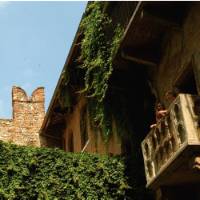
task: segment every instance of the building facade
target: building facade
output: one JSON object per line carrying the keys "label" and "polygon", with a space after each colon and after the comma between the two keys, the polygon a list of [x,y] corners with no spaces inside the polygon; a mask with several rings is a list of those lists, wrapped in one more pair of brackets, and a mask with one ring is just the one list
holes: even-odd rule
{"label": "building facade", "polygon": [[[57,147],[74,152],[91,152],[113,154],[124,154],[128,160],[128,173],[138,187],[144,188],[146,183],[144,178],[145,174],[147,183],[146,187],[155,192],[155,199],[199,199],[199,160],[200,151],[199,128],[199,102],[198,95],[200,95],[200,55],[199,50],[200,36],[200,16],[199,12],[200,6],[199,2],[100,2],[104,5],[104,11],[112,19],[113,27],[120,23],[124,30],[117,53],[113,59],[113,70],[109,82],[109,108],[116,104],[119,112],[113,112],[113,127],[119,125],[116,119],[121,116],[121,131],[114,131],[107,145],[103,140],[102,131],[92,129],[89,113],[87,108],[88,98],[79,92],[81,88],[80,74],[76,67],[81,65],[79,60],[81,49],[80,45],[84,35],[79,26],[70,51],[41,128],[41,136],[44,146]],[[159,101],[162,105],[167,114],[161,119],[157,120],[155,107]],[[171,92],[174,99],[169,102],[166,97],[167,92]],[[152,124],[156,124],[153,129],[149,129]],[[137,194],[143,199],[151,199]],[[70,79],[66,78],[66,73],[70,75]],[[189,139],[193,137],[193,144]],[[144,160],[144,169],[141,168]],[[121,137],[116,136],[120,132]]]}

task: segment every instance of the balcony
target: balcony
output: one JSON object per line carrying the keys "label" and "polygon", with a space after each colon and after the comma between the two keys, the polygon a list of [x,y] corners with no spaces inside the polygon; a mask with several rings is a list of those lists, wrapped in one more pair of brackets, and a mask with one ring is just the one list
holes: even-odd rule
{"label": "balcony", "polygon": [[149,133],[143,141],[141,145],[143,154],[147,184],[146,187],[151,189],[155,189],[161,186],[166,186],[182,184],[189,183],[195,183],[200,182],[200,113],[200,97],[192,95],[186,94],[180,94],[169,107],[167,115],[160,120],[157,124]]}

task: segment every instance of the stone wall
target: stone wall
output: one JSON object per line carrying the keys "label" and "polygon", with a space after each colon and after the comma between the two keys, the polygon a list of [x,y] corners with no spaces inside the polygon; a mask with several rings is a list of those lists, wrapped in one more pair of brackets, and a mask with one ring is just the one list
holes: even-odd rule
{"label": "stone wall", "polygon": [[[188,87],[194,84],[197,90],[196,94],[200,95],[198,87],[200,86],[195,78],[200,79],[200,75],[195,72],[200,70],[200,50],[199,46],[200,42],[200,11],[199,13],[200,6],[199,2],[194,2],[192,6],[189,9],[187,15],[184,19],[183,22],[179,28],[175,28],[169,29],[164,41],[162,45],[163,49],[161,62],[159,64],[157,71],[155,75],[155,87],[158,93],[159,100],[164,104],[167,109],[169,105],[165,98],[165,93],[175,87],[179,86],[179,83],[182,82]],[[185,181],[187,183],[176,186],[173,183],[173,187],[160,187],[156,194],[156,200],[165,199],[199,199],[200,194],[198,188],[200,184],[193,184],[189,182]],[[191,72],[192,72],[195,79],[194,83],[191,84],[191,80],[187,83],[186,78],[189,77]],[[181,169],[180,174],[181,172],[184,178],[186,173]],[[189,90],[186,92],[194,94],[192,90],[190,92]],[[171,179],[171,171],[169,174],[169,179]],[[197,170],[194,174],[199,172]],[[187,175],[189,168],[188,166]],[[179,168],[182,166],[180,164]]]}
{"label": "stone wall", "polygon": [[44,103],[45,99],[44,94],[44,88],[40,87],[33,91],[31,97],[28,97],[25,91],[19,87],[14,86],[12,89],[12,100],[13,114],[13,118],[11,119],[0,119],[0,140],[11,142],[21,145],[27,145],[40,146],[39,133],[39,131],[43,121],[45,113]]}
{"label": "stone wall", "polygon": [[194,56],[197,55],[196,58],[200,60],[200,50],[199,46],[200,40],[200,13],[199,15],[200,3],[195,3],[190,9],[186,17],[183,21],[183,24],[179,28],[169,29],[162,46],[163,46],[163,53],[161,61],[156,76],[156,86],[161,102],[165,102],[164,96],[165,92],[169,90],[176,85],[180,77],[195,67],[200,67],[200,66],[194,66]]}

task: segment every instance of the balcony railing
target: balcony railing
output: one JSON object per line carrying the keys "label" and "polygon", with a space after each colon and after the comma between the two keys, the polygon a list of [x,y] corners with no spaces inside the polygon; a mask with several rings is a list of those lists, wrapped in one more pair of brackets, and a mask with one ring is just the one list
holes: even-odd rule
{"label": "balcony railing", "polygon": [[[200,122],[200,97],[192,95],[186,94],[180,94],[174,101],[170,106],[168,110],[167,115],[161,119],[153,129],[151,129],[149,133],[143,141],[141,145],[143,154],[147,183],[147,187],[151,188],[156,187],[160,184],[170,184],[170,181],[174,182],[178,181],[173,176],[173,172],[177,172],[175,177],[178,177],[178,169],[181,164],[186,156],[192,156],[192,153],[186,153],[189,152],[188,147],[194,148],[195,152],[200,152],[200,130],[199,126]],[[187,182],[187,177],[183,180]],[[168,174],[167,176],[163,175]],[[167,177],[171,177],[171,179]],[[178,180],[180,182],[182,181]]]}

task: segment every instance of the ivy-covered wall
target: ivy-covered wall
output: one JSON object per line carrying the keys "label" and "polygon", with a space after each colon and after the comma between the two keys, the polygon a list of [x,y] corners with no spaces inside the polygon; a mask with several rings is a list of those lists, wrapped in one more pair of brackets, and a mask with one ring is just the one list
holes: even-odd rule
{"label": "ivy-covered wall", "polygon": [[[66,120],[67,128],[65,131],[66,137],[66,144],[69,144],[68,140],[70,135],[74,135],[73,144],[76,144],[75,151],[81,150],[81,148],[76,149],[78,145],[81,146],[81,142],[78,143],[74,141],[80,137],[82,129],[80,125],[82,123],[84,127],[92,130],[86,131],[90,136],[90,132],[95,134],[91,135],[96,139],[92,140],[86,149],[91,152],[95,152],[95,145],[98,146],[98,138],[102,138],[101,143],[109,150],[110,141],[116,133],[120,142],[120,150],[126,158],[127,166],[126,172],[129,177],[130,182],[133,189],[128,191],[131,198],[135,200],[150,199],[145,188],[145,181],[142,156],[141,154],[140,143],[147,131],[146,130],[149,126],[145,119],[147,113],[143,112],[144,106],[144,100],[148,86],[146,76],[146,69],[129,62],[121,62],[126,64],[126,67],[117,62],[114,62],[124,32],[123,28],[123,24],[113,22],[112,18],[105,11],[104,2],[91,2],[88,6],[80,25],[81,37],[81,41],[77,44],[79,48],[79,56],[71,60],[72,65],[68,65],[65,71],[63,81],[64,89],[59,92],[63,95],[58,95],[61,101],[60,105],[68,111]],[[86,101],[85,105],[87,111],[84,120],[79,120],[82,112],[78,105],[78,95],[83,95]],[[111,150],[106,152],[113,153]],[[90,126],[87,126],[87,121]],[[72,97],[70,100],[68,97]]]}
{"label": "ivy-covered wall", "polygon": [[104,11],[106,4],[99,2],[95,2],[88,4],[86,9],[85,14],[81,22],[80,27],[83,33],[83,38],[81,44],[81,54],[79,58],[82,63],[80,67],[84,70],[84,87],[82,91],[88,99],[88,109],[90,118],[91,126],[96,129],[99,129],[103,136],[105,142],[108,142],[109,138],[112,133],[112,123],[113,119],[110,111],[107,106],[106,98],[108,93],[109,87],[109,81],[113,71],[113,60],[116,55],[118,49],[121,41],[122,36],[124,31],[120,24],[114,26],[110,17]]}
{"label": "ivy-covered wall", "polygon": [[[64,132],[66,151],[80,152],[84,149],[85,152],[90,152],[102,154],[110,154],[117,155],[121,154],[121,141],[116,132],[117,131],[113,131],[112,135],[109,137],[109,141],[105,144],[104,139],[102,135],[99,130],[93,129],[91,125],[90,119],[87,107],[87,98],[82,95],[81,95],[78,101],[78,102],[74,108],[73,112],[68,115],[66,128]],[[85,134],[87,139],[84,139],[83,136]],[[70,142],[74,142],[71,146]],[[70,148],[73,147],[73,149]]]}
{"label": "ivy-covered wall", "polygon": [[61,150],[55,149],[42,148],[24,147],[6,143],[0,141],[0,200],[18,200],[16,199],[24,200],[33,200],[31,199],[45,200],[80,199],[82,200],[87,199],[93,200],[98,199],[125,199],[125,191],[129,188],[127,182],[125,175],[125,166],[123,160],[118,157],[112,157],[81,153],[67,153]]}

